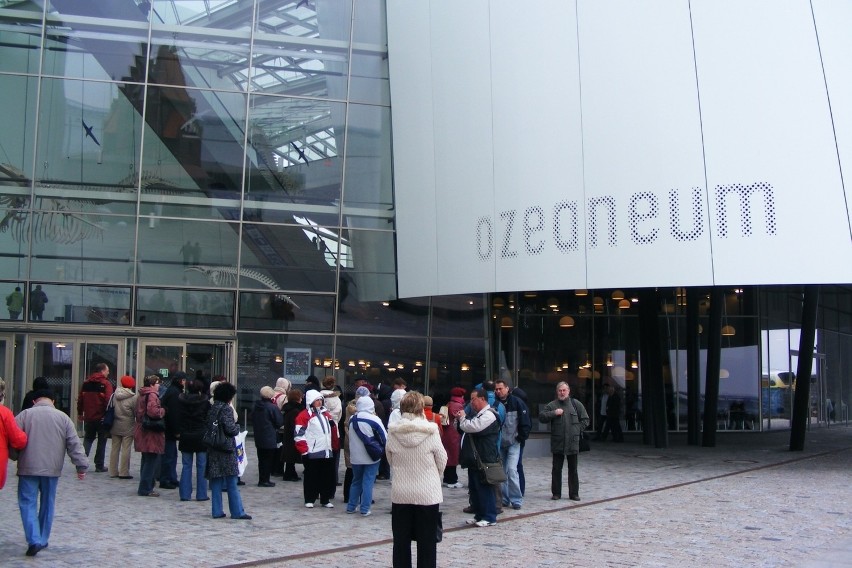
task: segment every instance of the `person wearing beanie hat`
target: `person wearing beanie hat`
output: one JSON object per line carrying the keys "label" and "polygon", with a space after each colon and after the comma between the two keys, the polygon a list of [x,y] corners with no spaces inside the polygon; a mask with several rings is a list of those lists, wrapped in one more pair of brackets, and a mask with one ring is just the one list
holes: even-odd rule
{"label": "person wearing beanie hat", "polygon": [[462,488],[465,486],[459,481],[457,469],[459,462],[461,436],[457,428],[458,422],[456,416],[459,411],[463,411],[465,404],[464,397],[466,393],[465,389],[461,387],[453,387],[450,392],[451,396],[447,406],[448,412],[449,424],[443,428],[441,439],[444,447],[447,453],[448,459],[443,475],[443,483],[445,487],[452,488]]}
{"label": "person wearing beanie hat", "polygon": [[322,507],[333,508],[331,501],[334,497],[336,487],[333,455],[340,447],[337,425],[328,411],[323,405],[323,398],[319,390],[307,390],[306,395],[306,408],[296,417],[294,442],[297,450],[302,456],[305,469],[304,476],[304,500],[306,508],[313,508],[318,496]]}
{"label": "person wearing beanie hat", "polygon": [[367,387],[363,386],[361,386],[357,388],[355,392],[356,398],[365,397],[369,397],[370,395],[370,391]]}
{"label": "person wearing beanie hat", "polygon": [[384,449],[387,438],[387,434],[380,420],[375,415],[375,404],[369,396],[361,396],[355,401],[356,413],[350,417],[348,422],[350,459],[353,472],[352,480],[348,495],[346,513],[355,513],[360,503],[360,515],[365,516],[371,515],[371,509],[373,489],[381,458],[372,458],[367,449],[367,443]]}
{"label": "person wearing beanie hat", "polygon": [[260,390],[260,399],[255,401],[252,416],[254,431],[254,441],[257,449],[258,467],[258,487],[274,487],[275,483],[270,480],[277,454],[278,442],[278,430],[284,423],[283,416],[279,408],[272,400],[276,393],[270,386],[263,386]]}
{"label": "person wearing beanie hat", "polygon": [[355,390],[355,398],[348,403],[345,410],[345,417],[343,421],[343,430],[342,434],[344,459],[345,463],[345,472],[343,486],[343,501],[348,502],[354,474],[350,456],[349,441],[349,423],[351,418],[357,411],[356,402],[362,398],[369,402],[372,406],[372,412],[375,416],[377,409],[382,408],[381,405],[371,398],[371,386],[364,379],[358,379],[355,384],[359,384]]}
{"label": "person wearing beanie hat", "polygon": [[284,377],[279,377],[276,382],[276,386],[274,388],[275,394],[272,398],[273,401],[283,413],[283,407],[287,400],[287,393],[292,387],[291,381]]}
{"label": "person wearing beanie hat", "polygon": [[130,463],[132,452],[133,437],[135,424],[135,409],[137,402],[137,395],[135,391],[136,381],[134,377],[126,375],[119,380],[119,385],[113,396],[114,414],[114,421],[110,431],[111,443],[108,472],[110,477],[122,479],[134,479],[130,474]]}

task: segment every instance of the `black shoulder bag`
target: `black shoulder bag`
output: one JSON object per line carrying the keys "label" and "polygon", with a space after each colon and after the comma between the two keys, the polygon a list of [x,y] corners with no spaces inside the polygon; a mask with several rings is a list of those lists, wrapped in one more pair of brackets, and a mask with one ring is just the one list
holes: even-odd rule
{"label": "black shoulder bag", "polygon": [[[587,436],[584,431],[581,430],[579,440],[579,452],[586,452],[590,451],[590,447],[589,440]],[[577,411],[573,398],[570,398],[571,402],[574,409],[577,414],[579,420],[579,414]]]}

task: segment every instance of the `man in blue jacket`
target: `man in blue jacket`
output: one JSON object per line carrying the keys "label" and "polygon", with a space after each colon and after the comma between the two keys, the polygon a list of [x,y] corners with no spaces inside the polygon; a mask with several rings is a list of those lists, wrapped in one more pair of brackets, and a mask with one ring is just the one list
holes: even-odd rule
{"label": "man in blue jacket", "polygon": [[531,424],[527,406],[522,400],[510,393],[509,385],[503,380],[496,380],[495,385],[495,395],[505,408],[505,419],[502,423],[500,449],[501,458],[507,479],[502,485],[502,503],[503,507],[510,506],[516,510],[522,509],[523,497],[520,485],[518,466],[522,444],[528,437],[531,430]]}

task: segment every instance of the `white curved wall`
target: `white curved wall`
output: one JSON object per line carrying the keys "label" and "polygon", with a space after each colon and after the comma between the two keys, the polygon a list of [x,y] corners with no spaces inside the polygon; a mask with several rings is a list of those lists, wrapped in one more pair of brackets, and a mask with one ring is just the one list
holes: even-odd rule
{"label": "white curved wall", "polygon": [[852,282],[852,239],[841,165],[852,170],[852,3],[827,0],[670,0],[666,1],[546,0],[523,3],[506,0],[388,2],[388,19],[400,296],[414,296],[507,290],[689,285]]}

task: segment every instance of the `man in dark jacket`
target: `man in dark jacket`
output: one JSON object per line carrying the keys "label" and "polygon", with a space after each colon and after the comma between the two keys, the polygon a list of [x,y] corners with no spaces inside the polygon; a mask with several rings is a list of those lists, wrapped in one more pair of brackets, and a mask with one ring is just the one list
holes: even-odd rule
{"label": "man in dark jacket", "polygon": [[606,402],[606,414],[604,417],[604,423],[600,435],[600,440],[605,441],[610,431],[612,433],[613,441],[618,442],[623,442],[623,434],[620,421],[621,411],[621,398],[613,385],[608,383],[605,388],[607,397]]}
{"label": "man in dark jacket", "polygon": [[78,419],[82,420],[84,424],[84,449],[87,457],[96,437],[98,441],[94,460],[97,472],[106,472],[108,468],[104,466],[106,443],[110,429],[104,427],[102,422],[109,400],[115,390],[108,379],[110,372],[109,366],[105,363],[99,363],[94,366],[93,371],[83,383],[77,402]]}
{"label": "man in dark jacket", "polygon": [[177,458],[177,442],[180,430],[180,407],[179,396],[184,390],[184,384],[187,377],[186,373],[180,371],[175,373],[169,386],[160,399],[161,406],[167,410],[164,418],[165,424],[165,451],[162,458],[159,480],[161,489],[174,489],[179,487],[179,481],[176,470]]}
{"label": "man in dark jacket", "polygon": [[569,496],[571,500],[579,501],[579,482],[577,468],[580,436],[589,424],[589,417],[585,408],[580,402],[570,397],[570,386],[564,382],[559,382],[556,390],[557,398],[546,405],[539,415],[539,422],[551,424],[551,452],[553,457],[552,468],[552,500],[561,499],[562,491],[562,475],[563,463],[567,460],[569,471]]}
{"label": "man in dark jacket", "polygon": [[[467,418],[463,410],[456,414],[459,430],[463,433],[460,457],[460,465],[468,470],[471,508],[475,517],[465,523],[482,527],[496,525],[496,506],[494,489],[486,482],[484,474],[479,468],[478,461],[483,463],[493,463],[499,460],[497,441],[501,427],[497,414],[488,403],[486,390],[480,388],[471,391],[470,402],[472,416]],[[475,454],[480,455],[477,461]]]}
{"label": "man in dark jacket", "polygon": [[252,413],[253,430],[255,445],[257,449],[258,467],[258,487],[274,487],[275,483],[270,480],[276,456],[278,439],[277,434],[278,429],[283,425],[283,417],[276,404],[272,400],[276,392],[270,386],[265,386],[260,389],[260,399],[256,400]]}
{"label": "man in dark jacket", "polygon": [[506,413],[505,419],[502,425],[500,453],[507,480],[502,485],[502,503],[503,507],[510,506],[516,510],[521,509],[523,498],[520,483],[518,468],[522,444],[528,437],[531,430],[531,424],[528,410],[526,404],[520,399],[510,393],[508,383],[503,380],[496,380],[495,385],[495,393],[498,401],[504,405]]}

